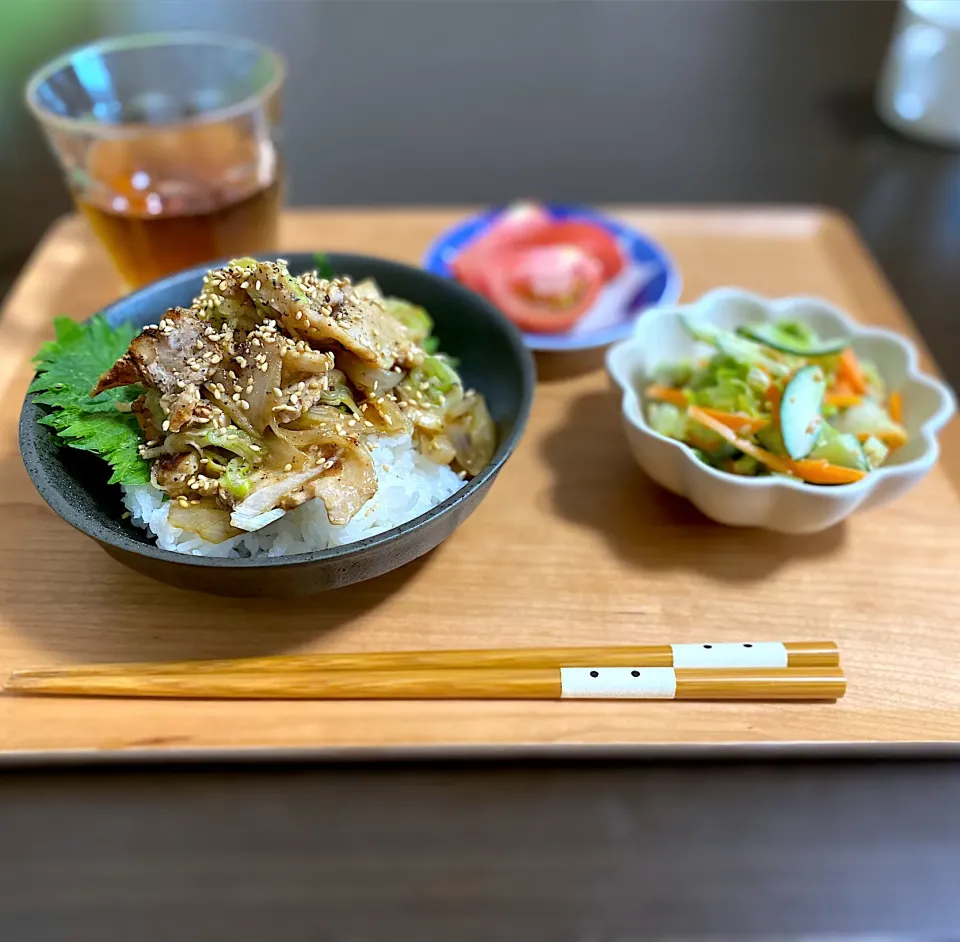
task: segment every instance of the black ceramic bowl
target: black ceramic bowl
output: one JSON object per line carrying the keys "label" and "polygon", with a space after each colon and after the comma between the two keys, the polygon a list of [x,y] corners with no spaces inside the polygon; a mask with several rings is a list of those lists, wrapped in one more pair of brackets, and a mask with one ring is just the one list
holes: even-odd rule
{"label": "black ceramic bowl", "polygon": [[[159,549],[148,534],[122,518],[123,507],[118,486],[108,484],[108,468],[99,458],[60,445],[52,431],[37,422],[43,410],[27,397],[22,409],[19,433],[24,464],[40,494],[61,517],[100,544],[112,556],[139,572],[176,586],[234,596],[308,595],[378,576],[403,565],[435,548],[478,506],[520,438],[529,412],[535,380],[534,362],[514,327],[486,300],[459,285],[405,265],[363,256],[330,254],[333,270],[358,280],[372,276],[386,294],[405,298],[428,309],[443,350],[458,358],[464,382],[484,394],[499,433],[499,445],[491,465],[459,491],[428,512],[396,528],[364,540],[323,551],[276,558],[230,559],[186,555]],[[201,289],[201,279],[212,263],[165,278],[109,306],[104,313],[112,325],[130,320],[137,325],[155,323],[163,312],[173,306],[188,306]],[[312,253],[287,254],[291,271],[297,273],[314,267]]]}

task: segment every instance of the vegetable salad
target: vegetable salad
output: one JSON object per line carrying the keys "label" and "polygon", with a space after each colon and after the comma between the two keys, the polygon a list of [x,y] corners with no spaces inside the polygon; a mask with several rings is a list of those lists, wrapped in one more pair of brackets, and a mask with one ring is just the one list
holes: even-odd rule
{"label": "vegetable salad", "polygon": [[901,423],[902,407],[900,392],[888,390],[874,363],[858,358],[847,339],[822,340],[809,326],[797,322],[759,323],[731,332],[704,321],[683,318],[683,326],[692,338],[709,345],[715,352],[707,359],[662,365],[644,391],[646,417],[653,430],[687,445],[701,461],[721,471],[747,477],[783,475],[819,486],[854,483],[884,464],[893,451],[907,443],[907,432]]}

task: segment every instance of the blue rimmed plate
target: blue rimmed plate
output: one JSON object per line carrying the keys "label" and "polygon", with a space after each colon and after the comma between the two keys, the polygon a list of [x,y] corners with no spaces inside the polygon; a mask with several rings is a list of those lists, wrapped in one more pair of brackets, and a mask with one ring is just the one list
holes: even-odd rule
{"label": "blue rimmed plate", "polygon": [[[583,207],[551,204],[544,207],[553,219],[586,221],[601,226],[615,237],[627,262],[621,274],[607,284],[595,305],[570,330],[553,334],[523,333],[527,347],[534,350],[555,351],[572,351],[604,346],[629,336],[638,317],[650,307],[675,303],[679,298],[682,284],[678,269],[663,247],[646,235],[604,214]],[[501,207],[468,218],[445,232],[430,246],[423,260],[423,267],[432,273],[452,278],[451,262],[470,243],[488,229],[505,209]]]}

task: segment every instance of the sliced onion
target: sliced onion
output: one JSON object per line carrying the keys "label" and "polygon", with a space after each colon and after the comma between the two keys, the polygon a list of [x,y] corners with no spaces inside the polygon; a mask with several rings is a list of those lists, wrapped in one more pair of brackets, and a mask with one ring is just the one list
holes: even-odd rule
{"label": "sliced onion", "polygon": [[233,515],[241,518],[254,518],[276,507],[284,497],[294,493],[325,472],[322,463],[297,472],[291,472],[284,474],[277,480],[256,489],[234,508]]}
{"label": "sliced onion", "polygon": [[231,517],[228,511],[209,505],[189,505],[185,507],[177,501],[173,501],[168,512],[168,521],[170,525],[196,534],[206,541],[213,543],[221,543],[238,534],[238,529],[231,525]]}
{"label": "sliced onion", "polygon": [[247,532],[254,532],[261,529],[285,515],[286,511],[280,508],[276,508],[254,516],[248,516],[241,514],[235,510],[230,517],[230,522],[234,527]]}
{"label": "sliced onion", "polygon": [[371,422],[376,430],[388,436],[407,435],[412,432],[413,426],[405,411],[401,409],[397,401],[390,396],[383,396],[367,400],[366,409],[361,408],[361,417],[365,420]]}
{"label": "sliced onion", "polygon": [[417,443],[422,455],[434,463],[440,465],[449,465],[456,457],[456,451],[452,442],[447,436],[441,433],[437,434],[431,434],[419,432],[417,438]]}
{"label": "sliced onion", "polygon": [[336,353],[336,360],[338,368],[344,372],[356,388],[365,392],[375,395],[384,393],[394,388],[402,381],[404,374],[393,370],[384,370],[344,350]]}
{"label": "sliced onion", "polygon": [[472,476],[479,474],[491,461],[496,449],[496,429],[483,397],[475,393],[469,393],[463,400],[469,405],[454,419],[448,422],[444,430],[455,450],[458,464]]}

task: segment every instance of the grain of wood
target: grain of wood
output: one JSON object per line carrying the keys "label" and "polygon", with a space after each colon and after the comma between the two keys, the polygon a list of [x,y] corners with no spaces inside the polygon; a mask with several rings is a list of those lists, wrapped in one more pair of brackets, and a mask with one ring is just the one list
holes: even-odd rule
{"label": "grain of wood", "polygon": [[[648,481],[631,460],[620,430],[617,405],[596,357],[539,359],[541,377],[526,437],[478,511],[436,552],[396,573],[310,601],[222,600],[165,588],[122,568],[46,508],[23,471],[16,446],[16,419],[32,356],[58,312],[85,317],[119,293],[109,262],[77,218],[56,225],[8,297],[0,327],[0,672],[22,667],[78,663],[248,657],[285,653],[626,644],[829,637],[839,642],[849,683],[848,696],[837,704],[538,702],[138,702],[0,697],[0,750],[74,750],[370,747],[592,743],[881,742],[960,740],[960,639],[954,625],[960,594],[960,509],[957,498],[956,424],[948,431],[944,462],[916,490],[889,508],[864,513],[821,535],[794,537],[719,527]],[[844,220],[812,210],[623,209],[616,214],[660,237],[682,267],[687,299],[719,285],[737,285],[769,295],[810,292],[835,302],[858,318],[914,334],[912,325]],[[416,262],[433,236],[462,215],[456,210],[328,211],[291,212],[285,219],[285,249],[337,248]]]}

